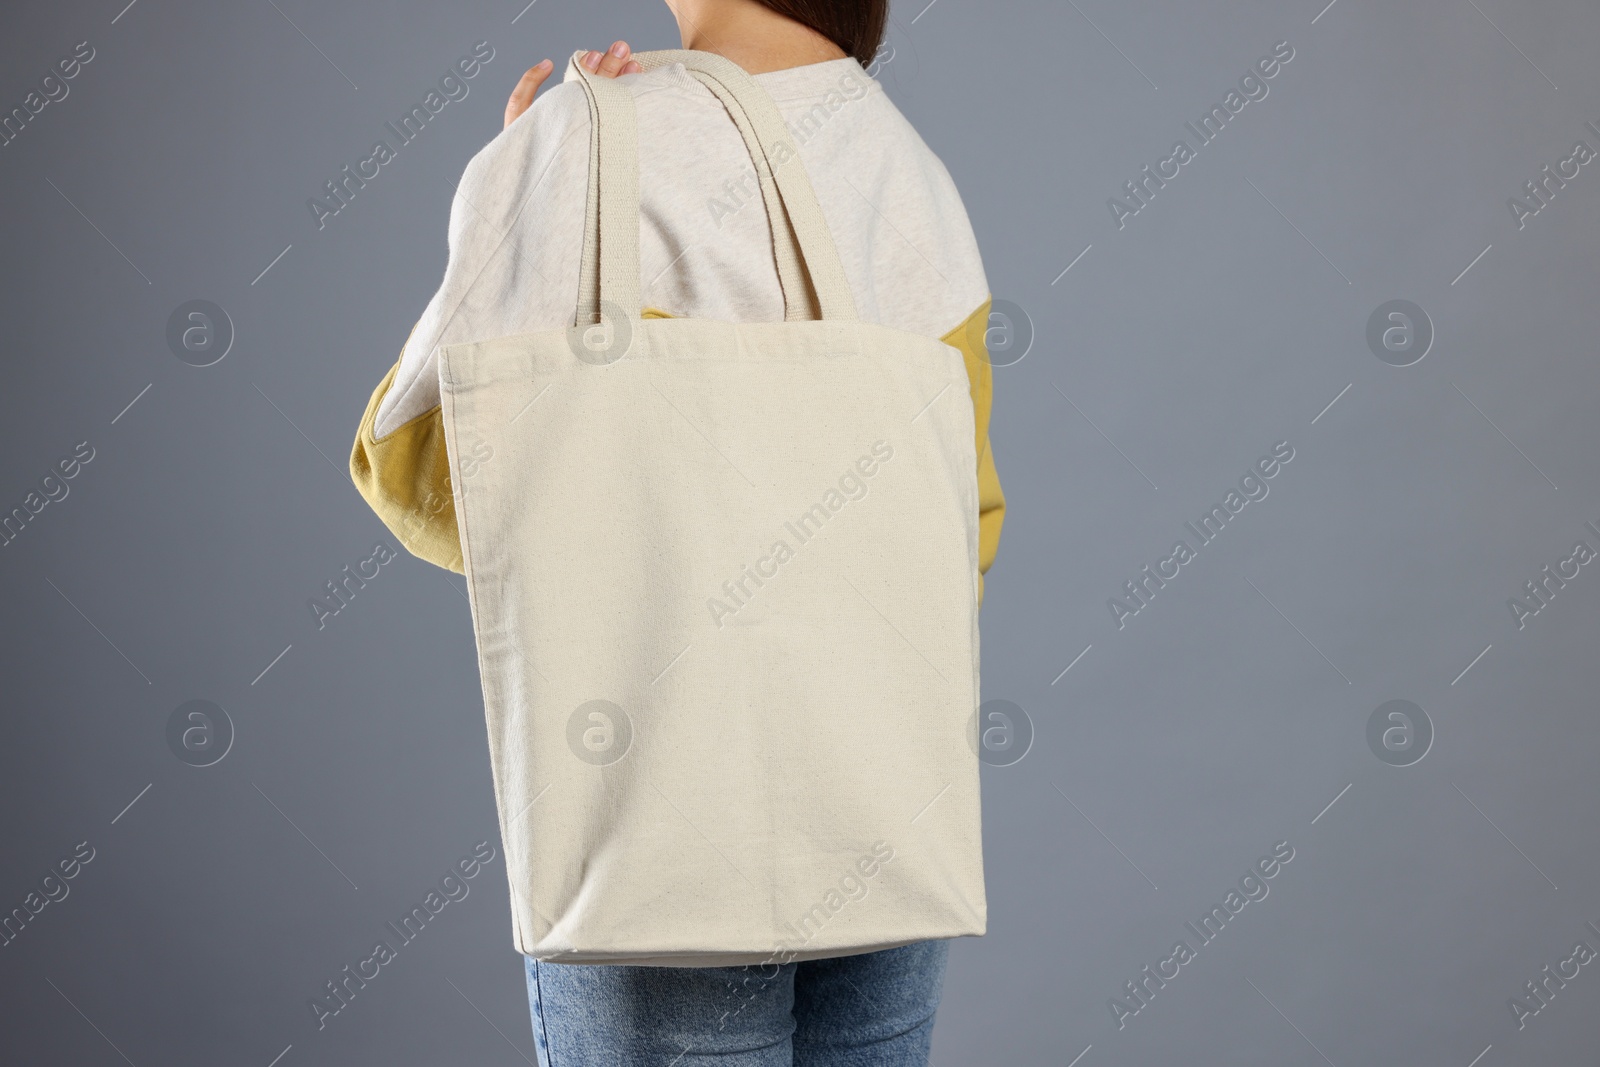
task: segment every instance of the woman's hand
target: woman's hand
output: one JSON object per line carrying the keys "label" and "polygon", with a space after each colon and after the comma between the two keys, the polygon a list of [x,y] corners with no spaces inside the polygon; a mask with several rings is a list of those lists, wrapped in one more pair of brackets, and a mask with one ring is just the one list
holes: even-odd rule
{"label": "woman's hand", "polygon": [[[506,105],[504,123],[507,127],[529,109],[538,90],[553,71],[553,65],[548,58],[525,72],[514,89]],[[588,70],[613,78],[623,74],[639,73],[642,69],[638,63],[630,59],[631,51],[626,42],[618,40],[606,53],[589,51],[581,61]]]}

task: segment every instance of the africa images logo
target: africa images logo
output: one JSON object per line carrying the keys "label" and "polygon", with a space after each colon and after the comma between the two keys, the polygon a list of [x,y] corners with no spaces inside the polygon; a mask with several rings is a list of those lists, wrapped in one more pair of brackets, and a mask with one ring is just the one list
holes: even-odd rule
{"label": "africa images logo", "polygon": [[1126,581],[1123,587],[1126,599],[1115,596],[1108,598],[1107,607],[1119,631],[1126,626],[1126,620],[1139,614],[1149,606],[1156,594],[1181,573],[1181,569],[1198,557],[1199,549],[1209,545],[1250,503],[1265,500],[1271,490],[1266,481],[1276,476],[1295,455],[1293,447],[1286,441],[1279,441],[1240,477],[1237,489],[1232,488],[1198,520],[1185,523],[1185,527],[1198,543],[1192,547],[1186,537],[1176,541],[1167,557],[1159,559],[1153,568],[1148,564],[1143,567],[1140,576]]}
{"label": "africa images logo", "polygon": [[337,977],[325,981],[324,992],[308,998],[307,1004],[321,1031],[327,1026],[327,1020],[348,1008],[360,992],[398,958],[400,950],[412,943],[449,904],[462,902],[470,892],[469,883],[498,855],[492,844],[485,839],[473,846],[472,851],[447,869],[435,888],[430,888],[420,903],[415,904],[395,922],[384,922],[387,936],[375,942],[369,955],[358,959],[354,965],[345,964]]}
{"label": "africa images logo", "polygon": [[1180,176],[1183,167],[1196,158],[1198,151],[1216,139],[1231,120],[1239,115],[1250,102],[1264,100],[1270,92],[1268,84],[1295,56],[1295,50],[1286,39],[1275,43],[1270,54],[1260,57],[1237,81],[1238,88],[1229,90],[1197,123],[1185,121],[1184,126],[1195,137],[1196,145],[1191,146],[1187,139],[1181,138],[1174,142],[1170,154],[1156,162],[1153,169],[1148,163],[1143,167],[1139,176],[1122,184],[1126,200],[1114,196],[1107,199],[1107,206],[1118,230],[1125,228],[1127,219],[1139,214],[1168,182]]}
{"label": "africa images logo", "polygon": [[1268,881],[1276,877],[1297,854],[1289,841],[1278,841],[1272,847],[1271,853],[1260,857],[1222,898],[1200,917],[1198,927],[1192,920],[1183,923],[1195,944],[1181,938],[1175,941],[1168,956],[1159,959],[1154,968],[1147,964],[1142,967],[1138,976],[1123,983],[1123,997],[1111,997],[1107,1005],[1119,1031],[1125,1027],[1128,1019],[1140,1013],[1149,1006],[1159,991],[1181,974],[1183,968],[1197,959],[1200,949],[1212,943],[1249,904],[1266,899],[1270,892]]}
{"label": "africa images logo", "polygon": [[486,40],[473,45],[470,54],[457,61],[437,81],[437,88],[430,89],[419,104],[415,104],[395,122],[384,124],[396,143],[392,147],[386,139],[378,139],[367,156],[358,160],[353,168],[348,164],[342,167],[337,178],[325,182],[326,199],[308,198],[307,205],[319,231],[325,227],[329,218],[341,212],[368,183],[378,177],[382,168],[397,158],[399,149],[415,140],[431,120],[440,114],[450,102],[464,100],[470,92],[469,80],[477,76],[496,53]]}

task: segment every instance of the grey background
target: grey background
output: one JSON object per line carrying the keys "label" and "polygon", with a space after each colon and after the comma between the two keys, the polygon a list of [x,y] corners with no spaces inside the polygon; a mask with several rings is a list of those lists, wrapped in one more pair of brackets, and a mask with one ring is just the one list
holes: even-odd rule
{"label": "grey background", "polygon": [[[1529,5],[1497,0],[1140,3],[916,0],[898,5],[879,79],[953,173],[975,223],[993,292],[1024,309],[1035,337],[1026,359],[996,371],[993,443],[1011,511],[983,613],[985,695],[1021,704],[1036,730],[1026,759],[983,771],[990,934],[954,944],[935,1041],[936,1064],[1576,1064],[1600,1059],[1600,977],[1590,965],[1520,1032],[1507,1001],[1600,923],[1595,692],[1600,582],[1587,567],[1519,632],[1506,603],[1600,521],[1594,248],[1600,167],[1588,166],[1519,232],[1505,201],[1600,122],[1600,10],[1576,0]],[[441,275],[451,183],[498,127],[505,93],[525,65],[625,35],[637,48],[677,46],[670,14],[656,2],[278,3],[114,0],[80,5],[11,4],[0,18],[0,103],[7,111],[81,39],[98,54],[0,159],[1,317],[8,327],[0,501],[9,510],[80,440],[97,455],[0,555],[5,618],[0,910],[9,911],[81,840],[97,855],[0,956],[6,1063],[521,1064],[534,1058],[499,858],[322,1031],[305,1004],[480,839],[498,843],[469,615],[461,579],[402,554],[319,632],[306,601],[389,536],[343,473],[359,413]],[[481,39],[496,53],[472,87],[320,232],[304,204]],[[1280,439],[1296,451],[1270,487],[1121,631],[1105,604]],[[1297,52],[1269,88],[1120,231],[1105,204],[1280,39]],[[1121,1030],[1107,1004],[1279,840],[1297,851],[1270,888]],[[167,350],[167,316],[195,297],[220,303],[238,331],[227,358],[196,369]],[[1427,358],[1396,369],[1366,348],[1367,316],[1395,297],[1421,304],[1437,331]],[[238,738],[215,766],[188,767],[166,745],[167,716],[196,697],[225,707]],[[1391,698],[1417,702],[1437,733],[1422,762],[1390,767],[1366,745],[1367,717]]]}

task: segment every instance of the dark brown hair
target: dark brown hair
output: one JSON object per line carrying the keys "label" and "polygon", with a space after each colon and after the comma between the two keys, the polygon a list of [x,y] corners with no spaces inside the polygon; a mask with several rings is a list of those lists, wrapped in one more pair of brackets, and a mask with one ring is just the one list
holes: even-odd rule
{"label": "dark brown hair", "polygon": [[757,0],[765,6],[812,29],[830,40],[865,67],[871,63],[884,36],[888,13],[888,0]]}

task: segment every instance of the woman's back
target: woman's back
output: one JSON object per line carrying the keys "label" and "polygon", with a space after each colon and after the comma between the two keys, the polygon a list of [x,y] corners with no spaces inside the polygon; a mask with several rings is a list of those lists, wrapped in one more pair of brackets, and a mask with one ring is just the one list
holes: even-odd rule
{"label": "woman's back", "polygon": [[[722,101],[680,65],[554,88],[518,118],[551,68],[530,68],[507,108],[508,128],[470,162],[452,209],[447,273],[396,363],[371,395],[350,459],[355,484],[409,551],[451,570],[465,569],[455,505],[462,505],[496,788],[540,1063],[639,1064],[712,1056],[730,1064],[926,1062],[948,938],[983,932],[977,781],[966,723],[977,700],[976,605],[968,598],[995,556],[1004,504],[989,448],[988,290],[967,215],[944,167],[859,64],[880,42],[887,5],[847,0],[802,11],[840,23],[824,37],[792,21],[788,0],[677,0],[686,50],[709,29],[756,52],[756,83],[777,105],[800,163],[763,118],[760,152],[773,162],[802,240],[776,242],[750,153]],[[830,542],[874,593],[843,605],[799,581],[749,607],[748,568],[722,588],[753,616],[713,638],[657,692],[655,644],[677,645],[701,576],[717,577],[745,540],[716,533],[743,508],[724,505],[721,466],[698,469],[651,427],[662,413],[640,382],[721,415],[773,458],[762,484],[784,471],[806,497],[854,411],[875,429],[920,411],[902,428],[901,495],[880,482],[876,523]],[[690,360],[620,360],[599,370],[567,357],[576,309],[593,307],[597,278],[629,314],[702,321],[636,323],[637,336]],[[665,717],[697,766],[683,779],[672,744],[642,745],[630,764],[635,786],[589,772],[630,752],[611,730],[627,712],[592,693],[634,689],[632,704],[695,709]],[[635,195],[608,162],[598,229],[587,229],[592,158],[630,110],[638,144],[639,259],[633,262],[632,220],[604,222]],[[802,244],[831,323],[735,327],[717,323],[781,322],[780,256],[795,313],[794,244]],[[748,123],[752,85],[727,58],[676,54],[721,86]],[[853,845],[866,826],[890,826],[906,850],[891,876],[879,873],[897,851],[881,839],[865,857]],[[849,337],[853,363],[791,346],[779,338]],[[858,500],[875,465],[862,457],[837,484]],[[917,637],[882,652],[885,609]],[[630,543],[656,527],[679,532],[671,553]],[[824,522],[847,499],[831,489],[802,521]],[[729,857],[711,833],[763,882],[725,878]],[[754,945],[768,968],[684,965],[746,959]],[[816,197],[799,194],[791,167],[803,166]],[[819,40],[847,57],[811,63]],[[974,419],[959,410],[963,367]],[[605,760],[589,751],[599,715]],[[816,650],[827,669],[806,667],[801,648]],[[916,652],[910,675],[885,665]],[[526,660],[548,662],[565,690]],[[604,116],[593,148],[590,105]],[[895,769],[866,755],[899,753]]]}

